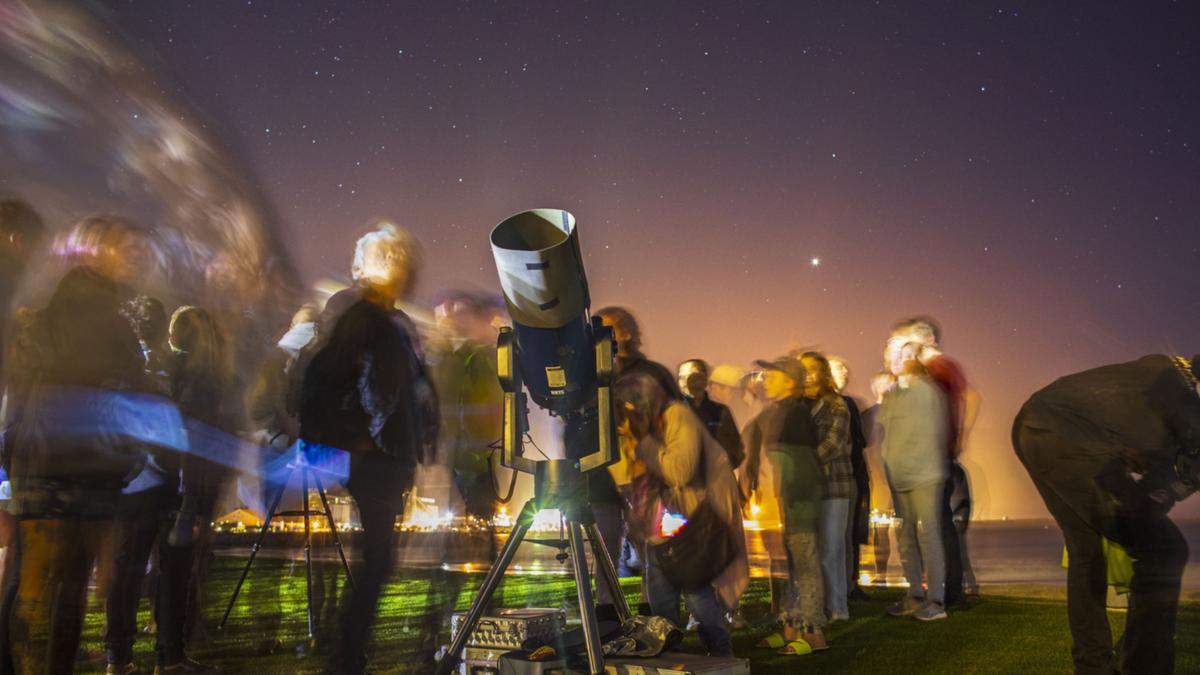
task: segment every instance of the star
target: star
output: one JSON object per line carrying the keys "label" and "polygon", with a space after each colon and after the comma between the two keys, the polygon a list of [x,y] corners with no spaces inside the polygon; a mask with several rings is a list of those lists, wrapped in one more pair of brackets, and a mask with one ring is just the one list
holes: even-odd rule
{"label": "star", "polygon": [[819,267],[821,262],[819,257],[813,257],[810,262],[810,263],[812,267]]}

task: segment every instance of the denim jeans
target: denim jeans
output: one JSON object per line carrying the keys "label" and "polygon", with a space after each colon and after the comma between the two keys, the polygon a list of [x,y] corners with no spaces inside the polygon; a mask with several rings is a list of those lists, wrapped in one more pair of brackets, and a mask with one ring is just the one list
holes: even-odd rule
{"label": "denim jeans", "polygon": [[[926,597],[933,602],[944,603],[946,567],[944,557],[945,551],[940,522],[944,495],[944,481],[938,481],[911,490],[895,491],[896,509],[901,521],[897,536],[904,574],[909,584],[908,594],[915,598]],[[922,572],[927,577],[928,593],[922,591]]]}
{"label": "denim jeans", "polygon": [[645,587],[651,609],[654,615],[666,618],[682,629],[684,625],[681,619],[679,608],[681,594],[690,614],[700,623],[698,633],[711,656],[732,656],[731,637],[725,621],[726,610],[711,584],[695,591],[680,591],[665,577],[653,552],[644,550]]}
{"label": "denim jeans", "polygon": [[850,515],[851,500],[846,498],[822,499],[820,511],[819,536],[819,549],[824,588],[825,606],[830,614],[848,614],[847,593],[847,540],[846,536]]}

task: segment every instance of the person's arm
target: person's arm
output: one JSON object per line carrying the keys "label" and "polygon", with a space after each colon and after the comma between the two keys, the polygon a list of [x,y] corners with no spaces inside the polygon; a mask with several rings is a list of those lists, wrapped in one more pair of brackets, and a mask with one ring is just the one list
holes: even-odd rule
{"label": "person's arm", "polygon": [[762,435],[760,421],[761,415],[752,419],[746,426],[742,433],[741,440],[746,453],[744,476],[750,493],[757,491],[760,470],[762,449]]}
{"label": "person's arm", "polygon": [[735,469],[740,466],[745,458],[745,453],[743,449],[743,443],[731,413],[728,407],[723,407],[717,430],[716,438],[721,446],[725,449],[730,458],[731,466]]}
{"label": "person's arm", "polygon": [[664,421],[663,442],[659,442],[651,436],[647,436],[639,446],[639,454],[651,472],[660,477],[666,485],[674,489],[684,488],[693,482],[698,472],[702,458],[703,430],[697,418],[688,409],[672,404],[663,414]]}

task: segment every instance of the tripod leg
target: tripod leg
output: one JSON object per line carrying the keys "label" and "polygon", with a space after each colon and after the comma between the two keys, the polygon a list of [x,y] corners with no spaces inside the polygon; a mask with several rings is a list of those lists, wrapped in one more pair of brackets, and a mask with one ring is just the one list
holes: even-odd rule
{"label": "tripod leg", "polygon": [[236,585],[218,628],[223,629],[244,583],[268,531],[270,523],[277,510],[291,475],[291,469],[285,476],[272,501],[258,537],[252,547],[249,558]]}
{"label": "tripod leg", "polygon": [[342,563],[349,586],[353,591],[354,583],[350,567],[347,560],[341,540],[336,527],[323,485],[319,477],[314,472],[313,477],[330,529],[332,538]]}
{"label": "tripod leg", "polygon": [[311,550],[311,533],[309,503],[308,499],[309,491],[308,472],[302,469],[302,508],[305,539],[304,550],[306,572],[307,620],[307,635],[310,640],[314,638],[314,620],[312,607],[313,603]]}
{"label": "tripod leg", "polygon": [[584,635],[590,673],[597,675],[604,673],[604,664],[598,628],[582,534],[583,528],[577,521],[569,521],[567,525],[574,577],[580,606],[580,616]]}
{"label": "tripod leg", "polygon": [[592,548],[593,558],[596,562],[599,583],[604,583],[608,585],[620,622],[628,621],[632,615],[626,599],[622,590],[617,572],[596,524],[593,522],[585,526],[586,533]]}
{"label": "tripod leg", "polygon": [[486,576],[474,600],[437,669],[438,675],[450,675],[458,665],[466,641],[491,600],[499,583],[531,525],[537,509],[534,505],[534,500],[530,500],[525,506],[498,557]]}

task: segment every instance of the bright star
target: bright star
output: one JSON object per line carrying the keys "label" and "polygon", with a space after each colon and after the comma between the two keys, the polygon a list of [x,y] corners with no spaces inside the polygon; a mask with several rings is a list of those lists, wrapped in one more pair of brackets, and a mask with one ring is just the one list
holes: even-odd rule
{"label": "bright star", "polygon": [[812,267],[816,267],[820,265],[820,259],[816,257],[815,257],[810,260]]}

